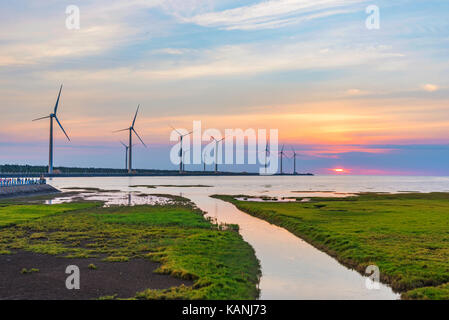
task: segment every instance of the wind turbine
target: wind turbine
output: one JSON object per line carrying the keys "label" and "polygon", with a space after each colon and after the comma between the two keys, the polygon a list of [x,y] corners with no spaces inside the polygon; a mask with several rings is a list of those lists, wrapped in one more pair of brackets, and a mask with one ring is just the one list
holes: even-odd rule
{"label": "wind turbine", "polygon": [[178,133],[180,140],[180,150],[179,154],[180,160],[180,164],[179,173],[183,173],[184,166],[183,165],[183,138],[187,136],[188,136],[194,132],[192,131],[188,133],[183,135],[182,133],[181,133],[176,129],[172,126],[169,126]]}
{"label": "wind turbine", "polygon": [[221,140],[217,140],[216,138],[212,136],[212,138],[215,142],[215,152],[214,150],[215,156],[215,173],[218,173],[218,144],[224,140],[225,140],[226,137],[222,138]]}
{"label": "wind turbine", "polygon": [[128,164],[127,162],[128,169],[128,173],[131,174],[132,172],[132,146],[133,148],[132,139],[132,133],[134,132],[135,134],[143,145],[147,148],[146,144],[143,141],[134,128],[135,123],[140,107],[140,105],[138,105],[132,124],[129,128],[124,129],[116,131],[115,132],[129,131],[129,142],[128,149],[129,147],[128,154]]}
{"label": "wind turbine", "polygon": [[279,151],[280,157],[280,173],[282,176],[283,172],[283,164],[284,148],[285,146],[283,145],[280,152]]}
{"label": "wind turbine", "polygon": [[292,146],[291,148],[293,152],[294,167],[293,174],[295,175],[297,174],[296,169],[296,158],[297,154],[294,148]]}
{"label": "wind turbine", "polygon": [[129,146],[124,143],[121,140],[120,142],[123,146],[125,149],[125,169],[129,168],[128,167],[128,154]]}
{"label": "wind turbine", "polygon": [[265,169],[265,174],[267,174],[267,171],[268,159],[267,159],[269,154],[270,154],[269,148],[268,147],[268,143],[266,143],[266,147],[264,151],[263,151],[265,154],[265,161],[264,165]]}
{"label": "wind turbine", "polygon": [[48,116],[43,117],[36,119],[32,120],[35,121],[41,120],[49,118],[50,120],[50,127],[49,146],[49,160],[48,173],[51,174],[53,173],[53,119],[55,119],[61,129],[69,141],[70,141],[70,139],[57,117],[57,111],[63,86],[62,84],[59,91],[59,92],[54,109],[53,113],[52,113]]}

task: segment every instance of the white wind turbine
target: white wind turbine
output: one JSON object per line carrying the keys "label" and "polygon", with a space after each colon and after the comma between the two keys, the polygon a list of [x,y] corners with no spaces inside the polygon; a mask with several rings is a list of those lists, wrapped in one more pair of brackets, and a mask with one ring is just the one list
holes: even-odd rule
{"label": "white wind turbine", "polygon": [[179,173],[183,173],[184,168],[183,163],[183,155],[184,157],[183,148],[183,138],[187,136],[188,136],[194,132],[192,131],[184,135],[177,130],[177,129],[170,125],[170,127],[178,133],[180,142],[180,153],[179,151],[180,162]]}
{"label": "white wind turbine", "polygon": [[293,147],[291,147],[292,151],[293,151],[293,155],[294,167],[293,174],[295,175],[297,174],[296,169],[296,159],[297,153]]}
{"label": "white wind turbine", "polygon": [[267,174],[268,157],[270,155],[270,151],[268,145],[268,143],[266,143],[266,147],[264,151],[263,151],[265,154],[265,161],[264,166],[265,170],[265,174]]}
{"label": "white wind turbine", "polygon": [[215,142],[215,151],[214,149],[215,157],[215,173],[218,173],[218,144],[227,138],[225,137],[220,140],[217,140],[216,138],[212,136],[212,138]]}
{"label": "white wind turbine", "polygon": [[280,173],[282,176],[283,172],[283,162],[284,152],[285,154],[284,149],[285,145],[283,145],[280,152],[279,151],[280,159]]}
{"label": "white wind turbine", "polygon": [[132,141],[132,135],[133,131],[134,133],[145,147],[147,147],[146,145],[138,134],[134,128],[134,127],[139,109],[140,109],[140,105],[138,105],[132,124],[129,128],[124,129],[116,131],[115,132],[129,131],[129,142],[128,149],[129,147],[128,154],[128,164],[127,162],[128,168],[128,173],[131,174],[132,172],[132,150],[133,146]]}
{"label": "white wind turbine", "polygon": [[57,112],[63,85],[61,85],[59,92],[54,109],[53,113],[52,113],[48,116],[43,117],[36,119],[32,120],[35,121],[41,120],[49,118],[50,120],[50,126],[49,145],[49,158],[48,173],[51,174],[53,173],[53,119],[55,119],[61,129],[69,141],[70,141],[70,139],[57,117]]}

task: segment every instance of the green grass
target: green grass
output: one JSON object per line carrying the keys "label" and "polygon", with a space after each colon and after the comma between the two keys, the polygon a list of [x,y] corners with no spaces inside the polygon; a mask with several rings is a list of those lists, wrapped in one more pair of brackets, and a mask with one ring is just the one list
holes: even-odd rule
{"label": "green grass", "polygon": [[23,268],[21,271],[22,274],[25,274],[38,273],[40,270],[36,268],[31,268],[29,269]]}
{"label": "green grass", "polygon": [[417,300],[415,299],[430,300],[449,300],[449,284],[445,284],[440,286],[434,287],[427,287],[411,290],[405,293],[402,297],[405,299],[412,299]]}
{"label": "green grass", "polygon": [[418,299],[447,299],[449,290],[449,193],[413,194],[367,194],[356,197],[344,198],[315,198],[309,203],[290,202],[286,203],[269,203],[237,201],[231,196],[214,196],[234,204],[241,210],[285,228],[322,250],[337,258],[340,262],[363,273],[368,265],[375,264],[380,268],[382,281],[391,285],[393,289],[403,293],[403,298]]}
{"label": "green grass", "polygon": [[[79,204],[71,203],[64,206],[55,206],[51,214],[44,214],[54,206],[27,205],[27,212],[41,211],[41,215],[34,214],[31,219],[0,229],[0,254],[14,254],[17,250],[22,250],[71,258],[101,257],[105,261],[112,263],[126,263],[132,259],[143,258],[162,263],[156,272],[194,281],[193,286],[184,286],[163,290],[147,290],[136,294],[136,299],[256,299],[259,294],[257,287],[260,274],[259,263],[251,246],[243,240],[238,232],[231,230],[224,230],[205,219],[202,212],[185,199],[175,204],[167,205],[104,208],[86,203]],[[11,208],[12,215],[17,210],[15,204],[3,208],[5,216]]]}
{"label": "green grass", "polygon": [[122,212],[118,210],[112,213],[95,213],[94,216],[104,222],[113,223],[134,224],[168,226],[192,227],[199,228],[210,228],[210,223],[204,219],[203,215],[197,214],[194,215],[190,214],[191,209],[187,207],[173,207],[169,206],[165,207],[158,206],[156,207],[132,207]]}
{"label": "green grass", "polygon": [[26,205],[28,204],[20,205],[0,205],[0,228],[3,227],[23,222],[28,220],[56,214],[61,213],[72,210],[78,210],[94,206],[97,204],[91,203],[80,203],[76,204],[68,204],[46,205]]}

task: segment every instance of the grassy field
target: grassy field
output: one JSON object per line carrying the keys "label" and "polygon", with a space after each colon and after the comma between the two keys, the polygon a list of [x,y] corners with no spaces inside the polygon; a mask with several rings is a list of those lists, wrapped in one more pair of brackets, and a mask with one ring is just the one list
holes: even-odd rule
{"label": "grassy field", "polygon": [[194,281],[193,287],[182,286],[164,290],[147,290],[136,294],[135,298],[142,299],[256,299],[259,293],[257,287],[260,271],[259,263],[251,246],[245,242],[234,228],[213,225],[203,217],[203,213],[186,200],[178,197],[176,203],[168,205],[102,208],[100,203],[75,203],[53,206],[21,204],[0,204],[0,222],[4,227],[0,229],[0,254],[12,254],[20,250],[71,258],[101,257],[104,261],[125,263],[133,258],[144,258],[162,263],[156,272]]}
{"label": "grassy field", "polygon": [[429,194],[362,194],[358,197],[342,198],[312,198],[312,201],[303,203],[299,202],[277,203],[238,201],[232,196],[214,196],[234,204],[241,210],[287,229],[322,250],[337,258],[340,262],[363,273],[368,265],[377,265],[380,269],[382,281],[388,283],[397,291],[401,292],[404,299],[449,299],[449,193],[431,193]]}
{"label": "grassy field", "polygon": [[84,203],[70,204],[62,204],[50,206],[46,205],[19,205],[1,204],[0,202],[0,228],[7,226],[17,224],[29,220],[43,217],[60,213],[70,211],[87,208],[95,206],[95,204]]}

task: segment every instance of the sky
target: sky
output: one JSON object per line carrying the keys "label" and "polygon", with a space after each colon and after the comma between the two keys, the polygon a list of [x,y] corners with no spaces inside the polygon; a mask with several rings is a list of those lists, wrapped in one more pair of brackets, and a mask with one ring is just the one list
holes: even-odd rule
{"label": "sky", "polygon": [[[175,169],[168,156],[174,143],[170,141],[171,127],[191,129],[193,121],[201,121],[203,129],[213,128],[223,131],[228,128],[279,129],[279,145],[286,144],[289,158],[292,148],[297,150],[297,171],[336,175],[335,168],[344,168],[344,174],[407,175],[449,175],[449,2],[445,0],[412,1],[316,0],[132,0],[128,1],[106,0],[61,1],[51,0],[2,0],[0,7],[0,164],[48,164],[48,121],[31,122],[53,110],[60,84],[64,83],[58,115],[72,142],[67,141],[59,128],[55,129],[55,166],[104,167],[124,168],[124,150],[119,140],[126,142],[126,132],[112,132],[130,126],[137,104],[142,105],[135,127],[149,148],[137,145],[134,149],[134,168]],[[80,11],[80,29],[68,29],[66,7],[76,5]],[[373,5],[379,8],[379,29],[366,28],[367,7]],[[235,171],[255,171],[260,167],[249,165],[226,165],[223,169]],[[287,172],[293,170],[292,159],[285,158],[284,168]],[[199,169],[203,166],[188,165],[186,169]]]}

